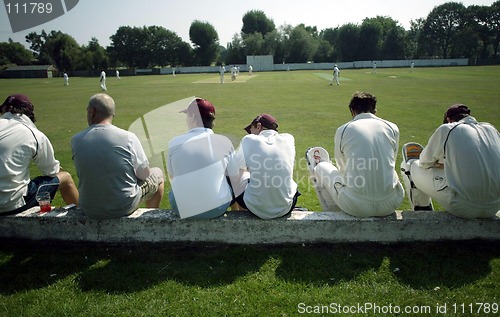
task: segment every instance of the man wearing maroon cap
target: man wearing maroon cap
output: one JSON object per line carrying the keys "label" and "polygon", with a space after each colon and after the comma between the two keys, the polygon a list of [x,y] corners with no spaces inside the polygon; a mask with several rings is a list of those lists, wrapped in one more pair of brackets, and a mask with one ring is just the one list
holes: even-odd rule
{"label": "man wearing maroon cap", "polygon": [[[63,199],[67,204],[78,204],[78,192],[70,174],[61,170],[60,163],[54,156],[54,151],[50,141],[35,125],[34,105],[27,96],[20,94],[15,94],[8,97],[0,107],[0,154],[0,215],[16,214],[37,205],[36,192],[40,186],[50,184],[54,186],[44,186],[51,194],[51,200],[59,189]],[[30,165],[33,160],[43,175],[30,180]]]}
{"label": "man wearing maroon cap", "polygon": [[201,98],[194,98],[186,108],[180,112],[185,113],[188,132],[173,138],[168,144],[168,153],[167,168],[172,190],[169,194],[169,199],[173,210],[179,213],[181,218],[204,219],[216,218],[224,214],[233,201],[233,193],[230,180],[226,171],[229,156],[234,150],[232,143],[228,138],[222,135],[215,134],[212,129],[215,118],[215,107],[208,100]]}
{"label": "man wearing maroon cap", "polygon": [[[494,126],[488,123],[479,122],[472,116],[469,108],[462,104],[455,104],[447,109],[445,113],[443,123],[433,134],[430,138],[427,146],[422,151],[422,145],[415,143],[411,143],[403,145],[403,155],[404,159],[401,166],[403,176],[411,204],[413,209],[417,210],[422,207],[431,206],[431,198],[438,202],[447,212],[459,217],[468,218],[484,218],[493,217],[500,209],[500,135]],[[411,196],[414,191],[417,195]]]}
{"label": "man wearing maroon cap", "polygon": [[236,197],[236,202],[242,207],[250,211],[257,216],[263,219],[270,219],[284,216],[293,210],[300,194],[297,190],[297,185],[293,178],[293,174],[295,158],[295,148],[294,137],[287,133],[278,133],[278,124],[275,118],[269,114],[261,114],[254,119],[245,129],[249,134],[243,138],[239,147],[231,161],[230,174],[235,176],[240,171],[245,171],[241,175],[239,184],[244,184],[244,192]]}

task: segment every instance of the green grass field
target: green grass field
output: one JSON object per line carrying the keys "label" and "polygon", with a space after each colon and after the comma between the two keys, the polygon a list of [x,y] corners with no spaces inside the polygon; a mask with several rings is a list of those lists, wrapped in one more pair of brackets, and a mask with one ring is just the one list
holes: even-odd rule
{"label": "green grass field", "polygon": [[[214,131],[229,136],[237,147],[245,132],[243,128],[259,113],[270,113],[278,119],[280,131],[294,134],[296,143],[296,158],[295,179],[302,194],[297,205],[312,210],[320,210],[319,203],[309,182],[304,153],[309,146],[323,146],[333,154],[333,138],[336,128],[351,119],[347,106],[353,93],[357,90],[371,92],[378,97],[378,115],[396,123],[400,129],[400,145],[412,141],[425,145],[429,137],[441,122],[443,114],[448,106],[454,103],[464,103],[472,109],[472,113],[479,121],[487,121],[498,127],[500,122],[499,106],[500,94],[500,67],[483,67],[421,68],[411,72],[407,69],[379,69],[377,74],[371,74],[371,70],[342,70],[341,86],[329,86],[330,71],[304,71],[255,73],[251,77],[244,73],[233,83],[227,75],[225,84],[221,85],[217,74],[176,75],[124,77],[121,81],[111,77],[107,80],[108,92],[116,101],[117,111],[114,124],[127,130],[132,123],[146,113],[178,100],[193,96],[206,98],[216,106],[217,114]],[[71,157],[70,140],[73,135],[86,127],[86,106],[90,96],[100,91],[98,78],[70,78],[70,87],[64,87],[62,78],[43,79],[0,80],[0,97],[18,92],[28,94],[36,106],[37,125],[52,140],[57,157],[65,169],[69,170],[77,182]],[[174,128],[167,118],[156,118],[160,127],[165,120],[164,131],[184,129],[184,122],[182,116]],[[161,207],[170,208],[166,195]],[[406,199],[400,209],[409,209]],[[54,202],[56,206],[64,203],[59,199]],[[33,176],[38,172],[33,168]],[[166,135],[165,144],[169,143]]]}
{"label": "green grass field", "polygon": [[[323,316],[497,316],[500,297],[500,247],[496,242],[452,242],[387,245],[363,244],[263,246],[185,245],[145,245],[135,246],[34,244],[2,241],[0,248],[0,316],[295,316],[301,314]],[[122,77],[122,81],[111,77],[107,80],[108,92],[116,101],[117,113],[114,123],[124,129],[141,116],[166,104],[192,96],[205,97],[217,107],[216,132],[230,136],[237,143],[245,134],[243,129],[258,113],[269,112],[279,120],[280,131],[294,134],[296,143],[296,180],[302,193],[298,205],[313,210],[320,210],[313,190],[308,183],[304,153],[309,146],[319,145],[333,152],[333,137],[336,129],[351,118],[347,106],[354,91],[360,90],[374,93],[378,99],[378,116],[397,123],[401,133],[400,144],[413,141],[424,144],[442,120],[443,113],[452,103],[465,103],[477,119],[500,126],[500,66],[483,67],[416,68],[411,74],[407,69],[378,69],[378,74],[371,74],[371,69],[341,70],[341,86],[329,86],[330,71],[304,71],[256,73],[250,78],[243,72],[235,83],[227,77],[224,85],[218,84],[218,75],[211,74]],[[0,99],[17,92],[29,95],[36,107],[37,125],[52,140],[58,159],[77,181],[71,158],[70,140],[73,135],[86,127],[86,108],[89,96],[100,91],[98,78],[70,78],[70,87],[64,87],[62,78],[44,79],[0,80]],[[170,208],[166,195],[161,207]],[[409,209],[406,199],[400,209]],[[54,204],[63,205],[59,198]]]}

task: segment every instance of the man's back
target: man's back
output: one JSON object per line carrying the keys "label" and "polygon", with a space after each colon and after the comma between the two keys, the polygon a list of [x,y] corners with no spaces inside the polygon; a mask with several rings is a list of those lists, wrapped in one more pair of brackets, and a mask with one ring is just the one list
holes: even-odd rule
{"label": "man's back", "polygon": [[486,123],[479,123],[471,117],[467,117],[458,123],[455,123],[444,127],[450,128],[446,142],[443,146],[445,159],[444,166],[449,186],[470,202],[482,202],[496,200],[500,195],[500,137],[497,130],[491,125]]}
{"label": "man's back", "polygon": [[40,131],[36,127],[27,116],[8,112],[3,115],[0,119],[0,155],[1,159],[0,170],[0,211],[12,210],[23,205],[22,197],[25,193],[26,187],[30,181],[30,165],[33,160],[36,163],[42,174],[52,176],[56,175],[59,170],[59,161],[55,160],[52,145],[46,136]]}
{"label": "man's back", "polygon": [[194,128],[187,133],[176,137],[170,141],[168,149],[168,170],[177,207],[183,216],[200,214],[228,203],[232,200],[232,192],[226,178],[227,159],[234,150],[232,143],[226,136],[214,134],[211,129],[201,128]]}
{"label": "man's back", "polygon": [[[294,138],[291,134],[285,133],[279,133],[273,130],[264,130],[258,135],[248,135],[243,138],[240,150],[243,152],[244,162],[238,165],[246,165],[250,174],[250,182],[245,191],[244,198],[246,206],[254,213],[263,219],[278,217],[287,213],[290,209],[293,198],[297,190],[297,185],[293,179],[293,173],[295,157],[295,147]],[[238,159],[241,159],[241,152]]]}
{"label": "man's back", "polygon": [[335,157],[339,170],[344,176],[345,184],[351,189],[361,195],[373,198],[382,198],[391,193],[399,180],[395,171],[395,163],[399,137],[399,131],[396,125],[385,120],[379,118],[372,114],[367,113],[363,113],[358,115],[351,121],[345,124],[338,129],[335,137]]}
{"label": "man's back", "polygon": [[90,127],[74,136],[72,140],[73,158],[79,180],[80,205],[87,215],[90,211],[95,218],[102,218],[104,213],[109,217],[119,217],[125,211],[133,205],[134,201],[140,199],[140,192],[135,174],[136,154],[134,148],[139,142],[135,136],[129,132],[108,124],[97,124]]}

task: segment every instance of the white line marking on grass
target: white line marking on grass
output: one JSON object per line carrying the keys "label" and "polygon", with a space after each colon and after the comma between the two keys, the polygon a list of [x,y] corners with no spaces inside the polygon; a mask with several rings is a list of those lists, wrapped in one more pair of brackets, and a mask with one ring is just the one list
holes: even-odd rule
{"label": "white line marking on grass", "polygon": [[[253,74],[252,76],[245,74],[241,74],[237,76],[237,78],[233,81],[231,81],[231,77],[226,75],[224,78],[224,84],[237,83],[242,83],[247,81],[258,76],[258,75]],[[194,83],[216,83],[220,84],[220,78],[218,75],[217,77],[213,77],[200,80],[193,82]]]}
{"label": "white line marking on grass", "polygon": [[[333,75],[324,73],[315,73],[313,74],[319,77],[327,80],[330,81],[333,79]],[[352,80],[352,79],[345,77],[339,77],[339,81],[348,81]]]}

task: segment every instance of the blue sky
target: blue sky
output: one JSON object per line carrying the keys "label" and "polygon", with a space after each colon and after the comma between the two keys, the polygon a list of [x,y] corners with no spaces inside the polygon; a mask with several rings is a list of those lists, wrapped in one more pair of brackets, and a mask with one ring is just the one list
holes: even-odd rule
{"label": "blue sky", "polygon": [[[185,41],[189,43],[189,27],[194,20],[205,21],[213,25],[218,33],[221,45],[225,46],[232,39],[233,35],[240,32],[242,25],[242,16],[250,10],[261,10],[274,21],[277,27],[287,24],[294,26],[300,23],[312,26],[317,26],[318,30],[340,26],[346,23],[360,24],[365,17],[388,16],[398,21],[404,28],[409,29],[410,21],[426,17],[434,7],[450,1],[442,0],[350,0],[345,1],[331,0],[310,0],[304,1],[286,0],[140,0],[80,0],[76,7],[62,16],[37,27],[16,33],[12,32],[4,5],[0,9],[0,42],[5,42],[10,38],[27,46],[25,36],[31,32],[58,30],[74,37],[79,44],[86,44],[95,36],[103,47],[110,44],[109,37],[115,33],[120,26],[135,26],[139,27],[153,25],[162,26],[176,33]],[[480,5],[491,5],[495,0],[476,0],[474,1],[456,1],[468,6],[473,4]]]}

